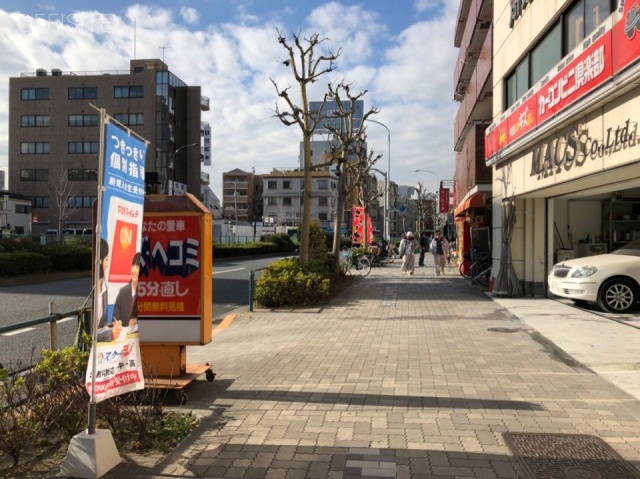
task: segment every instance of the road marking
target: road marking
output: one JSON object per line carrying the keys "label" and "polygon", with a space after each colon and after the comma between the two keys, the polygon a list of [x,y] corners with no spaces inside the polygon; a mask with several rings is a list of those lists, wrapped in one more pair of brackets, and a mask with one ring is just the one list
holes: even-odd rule
{"label": "road marking", "polygon": [[34,330],[37,329],[33,327],[29,327],[27,328],[26,328],[10,332],[6,333],[3,333],[3,336],[11,336]]}
{"label": "road marking", "polygon": [[233,321],[236,317],[236,315],[227,315],[220,324],[218,324],[216,328],[212,330],[212,337],[221,332],[229,326]]}
{"label": "road marking", "polygon": [[221,271],[216,271],[212,272],[212,275],[221,274],[238,271],[246,270],[246,268],[238,268],[234,269]]}

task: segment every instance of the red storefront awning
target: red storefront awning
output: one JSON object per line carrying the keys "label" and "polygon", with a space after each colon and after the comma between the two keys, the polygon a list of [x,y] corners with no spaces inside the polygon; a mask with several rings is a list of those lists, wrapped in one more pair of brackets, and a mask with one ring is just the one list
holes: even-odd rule
{"label": "red storefront awning", "polygon": [[476,192],[469,197],[463,202],[456,207],[455,212],[456,217],[460,216],[464,216],[467,211],[472,208],[485,208],[485,198],[483,192]]}

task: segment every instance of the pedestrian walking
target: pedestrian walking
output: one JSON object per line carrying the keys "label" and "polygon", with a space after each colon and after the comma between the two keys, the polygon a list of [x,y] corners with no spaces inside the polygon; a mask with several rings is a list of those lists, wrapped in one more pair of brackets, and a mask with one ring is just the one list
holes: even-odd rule
{"label": "pedestrian walking", "polygon": [[418,266],[423,267],[426,265],[424,263],[425,255],[429,247],[429,241],[428,237],[427,232],[423,231],[420,236],[419,242],[420,246],[420,248],[419,261]]}
{"label": "pedestrian walking", "polygon": [[408,231],[405,238],[401,240],[399,248],[399,254],[403,260],[401,270],[410,276],[414,274],[415,262],[415,256],[414,251],[420,247],[419,242],[414,238],[413,233]]}
{"label": "pedestrian walking", "polygon": [[434,257],[435,269],[437,276],[445,274],[445,263],[450,254],[449,243],[447,239],[442,236],[442,230],[436,230],[435,235],[430,245],[430,250]]}

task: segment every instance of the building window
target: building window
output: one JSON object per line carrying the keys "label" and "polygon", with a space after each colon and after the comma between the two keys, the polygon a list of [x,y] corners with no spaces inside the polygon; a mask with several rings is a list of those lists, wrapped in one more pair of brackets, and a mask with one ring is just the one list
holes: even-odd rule
{"label": "building window", "polygon": [[283,183],[283,189],[291,189],[291,181],[289,180],[284,180]]}
{"label": "building window", "polygon": [[68,142],[68,153],[71,154],[94,153],[98,153],[98,142]]}
{"label": "building window", "polygon": [[68,169],[68,181],[97,181],[98,174],[96,169]]}
{"label": "building window", "polygon": [[561,22],[557,22],[556,24],[534,48],[531,52],[530,59],[531,82],[530,85],[534,84],[550,71],[563,57],[562,46],[562,35]]}
{"label": "building window", "polygon": [[333,181],[331,183],[331,188],[332,190],[336,190],[337,188],[337,182]]}
{"label": "building window", "polygon": [[602,23],[614,10],[615,4],[610,0],[580,0],[573,3],[537,44],[531,49],[511,73],[505,77],[505,110],[515,103],[525,93],[542,78],[566,55],[576,47]]}
{"label": "building window", "polygon": [[326,221],[328,220],[328,216],[327,213],[318,213],[318,219],[321,221]]}
{"label": "building window", "polygon": [[283,206],[288,206],[292,205],[292,198],[290,197],[283,197]]}
{"label": "building window", "polygon": [[275,197],[267,197],[267,205],[270,206],[276,206],[277,204],[277,198]]}
{"label": "building window", "polygon": [[269,180],[267,183],[267,189],[277,189],[277,181]]}
{"label": "building window", "polygon": [[97,87],[68,87],[68,99],[98,99],[97,92]]}
{"label": "building window", "polygon": [[32,199],[33,207],[36,208],[49,208],[49,197],[47,196],[36,196],[31,198]]}
{"label": "building window", "polygon": [[68,202],[68,206],[72,208],[92,208],[93,202],[96,198],[92,196],[75,196],[69,198]]}
{"label": "building window", "polygon": [[114,86],[114,98],[118,99],[121,98],[144,98],[144,88],[141,84],[137,86]]}
{"label": "building window", "polygon": [[49,169],[20,169],[20,181],[49,181]]}
{"label": "building window", "polygon": [[143,113],[120,113],[114,115],[115,120],[116,120],[124,125],[128,126],[143,125]]}
{"label": "building window", "polygon": [[49,88],[22,88],[21,91],[21,100],[24,101],[47,100],[50,98],[49,93]]}
{"label": "building window", "polygon": [[577,46],[592,32],[610,15],[614,8],[611,4],[610,0],[582,0],[575,3],[564,16],[564,38],[565,54],[568,53]]}
{"label": "building window", "polygon": [[50,127],[50,115],[22,115],[21,118],[21,127]]}
{"label": "building window", "polygon": [[317,185],[318,183],[318,189],[321,190],[328,190],[328,180],[324,179],[326,180],[318,180]]}
{"label": "building window", "polygon": [[68,127],[98,126],[98,114],[79,114],[77,115],[68,115]]}
{"label": "building window", "polygon": [[20,214],[27,214],[31,213],[31,206],[29,205],[16,204],[15,207],[15,213]]}
{"label": "building window", "polygon": [[318,197],[318,206],[328,206],[328,198],[326,197]]}
{"label": "building window", "polygon": [[21,154],[50,154],[50,142],[22,142],[21,145]]}

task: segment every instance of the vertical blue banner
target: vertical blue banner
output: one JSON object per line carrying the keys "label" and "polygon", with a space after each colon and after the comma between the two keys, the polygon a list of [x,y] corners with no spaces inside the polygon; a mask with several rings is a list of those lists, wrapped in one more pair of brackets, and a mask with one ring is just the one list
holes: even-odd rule
{"label": "vertical blue banner", "polygon": [[[144,388],[138,333],[138,283],[140,271],[144,263],[140,253],[142,244],[142,227],[144,210],[146,142],[114,124],[108,123],[104,127],[103,176],[101,211],[99,215],[101,228],[98,282],[94,289],[98,296],[94,325],[96,333],[95,364],[95,402],[126,392]],[[91,391],[93,357],[89,363],[87,378],[87,390]]]}

